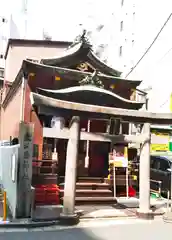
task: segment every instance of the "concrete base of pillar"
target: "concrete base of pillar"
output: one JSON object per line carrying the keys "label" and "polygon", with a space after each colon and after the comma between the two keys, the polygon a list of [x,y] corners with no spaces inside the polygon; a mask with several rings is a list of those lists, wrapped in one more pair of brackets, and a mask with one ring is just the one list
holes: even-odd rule
{"label": "concrete base of pillar", "polygon": [[61,205],[45,205],[43,206],[36,206],[34,210],[33,211],[32,218],[33,222],[34,220],[45,221],[49,221],[47,220],[51,221],[59,219],[59,217],[62,212],[62,210],[63,210]]}
{"label": "concrete base of pillar", "polygon": [[136,216],[141,219],[150,220],[154,219],[154,215],[152,211],[146,212],[140,212],[139,209],[136,213]]}
{"label": "concrete base of pillar", "polygon": [[163,219],[165,222],[172,223],[172,212],[168,212],[163,215]]}
{"label": "concrete base of pillar", "polygon": [[77,214],[70,215],[66,215],[62,213],[60,215],[59,221],[60,219],[60,224],[63,225],[77,225],[79,222],[79,215]]}

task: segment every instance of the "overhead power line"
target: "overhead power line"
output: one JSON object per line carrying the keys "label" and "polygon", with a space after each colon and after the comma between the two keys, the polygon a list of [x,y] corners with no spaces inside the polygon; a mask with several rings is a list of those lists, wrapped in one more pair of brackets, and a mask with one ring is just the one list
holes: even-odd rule
{"label": "overhead power line", "polygon": [[153,41],[142,56],[135,65],[129,72],[125,77],[126,78],[129,76],[138,65],[146,55],[152,47],[156,41],[163,30],[171,18],[172,16],[172,12],[168,17],[166,21],[165,22],[156,36]]}
{"label": "overhead power line", "polygon": [[157,63],[161,62],[171,51],[172,50],[172,46],[161,58],[162,59],[159,59]]}

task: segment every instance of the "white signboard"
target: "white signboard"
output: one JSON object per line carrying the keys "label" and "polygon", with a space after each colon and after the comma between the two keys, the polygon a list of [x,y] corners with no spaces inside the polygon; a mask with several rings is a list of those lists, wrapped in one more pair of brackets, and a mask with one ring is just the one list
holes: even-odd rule
{"label": "white signboard", "polygon": [[52,160],[54,161],[58,161],[58,153],[57,152],[53,152],[52,155]]}
{"label": "white signboard", "polygon": [[114,150],[113,151],[113,158],[115,167],[128,167],[128,149],[127,147],[119,146],[115,146]]}

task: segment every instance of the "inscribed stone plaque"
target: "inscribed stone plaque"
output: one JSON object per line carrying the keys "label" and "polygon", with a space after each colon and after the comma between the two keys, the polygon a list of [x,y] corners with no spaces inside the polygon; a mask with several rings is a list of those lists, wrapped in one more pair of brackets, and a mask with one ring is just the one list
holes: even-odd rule
{"label": "inscribed stone plaque", "polygon": [[31,190],[32,170],[32,166],[33,146],[33,126],[32,124],[28,124],[21,122],[20,124],[19,141],[20,145],[19,152],[19,166],[20,166],[19,170],[19,174],[18,195],[18,209],[17,207],[18,216],[23,217],[28,217],[30,216],[31,204]]}

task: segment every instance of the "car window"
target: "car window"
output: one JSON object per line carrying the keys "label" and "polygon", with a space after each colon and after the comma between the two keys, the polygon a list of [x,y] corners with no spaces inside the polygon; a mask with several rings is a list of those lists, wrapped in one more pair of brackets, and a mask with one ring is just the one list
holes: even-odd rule
{"label": "car window", "polygon": [[167,171],[168,167],[169,169],[170,167],[168,160],[164,159],[163,158],[160,162],[160,170],[165,171]]}
{"label": "car window", "polygon": [[170,165],[168,160],[164,158],[151,156],[151,158],[150,167],[157,170],[166,171],[169,167],[170,169]]}
{"label": "car window", "polygon": [[153,168],[154,164],[154,158],[155,157],[151,156],[150,161],[150,168]]}
{"label": "car window", "polygon": [[150,168],[152,168],[158,170],[160,167],[160,161],[157,157],[151,156],[150,163]]}
{"label": "car window", "polygon": [[160,159],[156,157],[155,156],[153,163],[153,167],[151,167],[157,170],[160,170],[160,165],[161,159]]}

